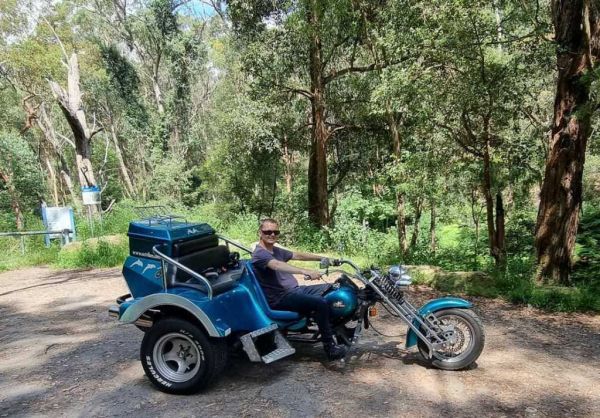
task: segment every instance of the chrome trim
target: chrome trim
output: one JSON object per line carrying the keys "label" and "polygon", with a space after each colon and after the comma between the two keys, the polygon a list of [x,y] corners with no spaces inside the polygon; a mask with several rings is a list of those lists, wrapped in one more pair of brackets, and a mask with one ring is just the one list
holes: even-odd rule
{"label": "chrome trim", "polygon": [[[380,276],[376,271],[371,270],[373,277],[369,280],[363,276],[359,267],[350,260],[342,259],[340,264],[347,264],[354,268],[356,273],[355,276],[357,278],[367,286],[371,287],[385,302],[388,306],[406,322],[411,330],[426,344],[430,351],[430,358],[434,350],[434,345],[444,342],[433,328],[420,317],[416,308],[407,301],[403,299],[402,303],[396,303],[389,298],[378,287],[373,281]],[[419,330],[421,325],[427,330],[428,334],[435,338],[438,342],[434,343],[430,342],[426,336]],[[420,325],[417,326],[412,322],[415,321]]]}
{"label": "chrome trim", "polygon": [[252,254],[252,250],[239,243],[221,235],[218,235],[217,233],[217,237],[222,240],[230,244],[231,244],[240,249],[247,252],[247,253]]}
{"label": "chrome trim", "polygon": [[193,315],[205,328],[211,337],[221,337],[221,335],[210,319],[202,309],[189,300],[180,296],[168,293],[157,293],[145,297],[132,305],[125,310],[120,319],[121,323],[136,323],[144,313],[162,305],[175,306],[184,309]]}
{"label": "chrome trim", "polygon": [[213,298],[213,290],[211,285],[209,281],[205,277],[182,264],[166,255],[161,252],[156,248],[162,244],[157,244],[152,249],[153,253],[161,258],[162,266],[162,270],[164,291],[167,292],[167,274],[165,266],[165,262],[170,264],[180,269],[189,274],[193,277],[199,280],[205,284],[207,289],[207,295],[209,300]]}
{"label": "chrome trim", "polygon": [[109,316],[112,317],[118,318],[119,316],[120,310],[118,305],[111,305],[108,310]]}
{"label": "chrome trim", "polygon": [[151,320],[153,319],[140,317],[134,323],[134,324],[143,328],[151,328],[153,325],[153,321]]}

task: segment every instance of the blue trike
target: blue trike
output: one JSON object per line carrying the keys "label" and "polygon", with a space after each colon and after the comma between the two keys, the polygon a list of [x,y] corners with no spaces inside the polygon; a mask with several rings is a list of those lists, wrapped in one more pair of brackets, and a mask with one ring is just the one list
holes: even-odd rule
{"label": "blue trike", "polygon": [[[141,346],[140,357],[145,373],[155,386],[168,393],[187,394],[203,389],[217,378],[225,368],[231,350],[244,351],[250,361],[267,364],[294,354],[295,350],[289,342],[320,342],[320,335],[312,319],[293,312],[273,310],[269,307],[247,255],[251,250],[236,242],[220,235],[208,224],[191,222],[172,216],[153,216],[129,224],[130,252],[122,271],[131,293],[117,298],[117,305],[109,307],[109,313],[123,323],[134,324],[145,333]],[[332,270],[329,260],[325,259],[320,266],[330,273],[335,273],[337,278],[324,296],[329,303],[337,343],[352,346],[357,343],[363,329],[368,327],[374,305],[380,302],[391,315],[404,321],[409,327],[406,342],[406,348],[416,346],[426,361],[439,369],[452,370],[467,368],[477,360],[484,346],[484,331],[481,321],[471,309],[471,303],[460,298],[446,297],[430,301],[418,309],[405,300],[404,292],[412,281],[402,266],[393,266],[385,273],[375,268],[363,270],[349,260],[335,260],[337,265],[346,265],[353,271]]]}

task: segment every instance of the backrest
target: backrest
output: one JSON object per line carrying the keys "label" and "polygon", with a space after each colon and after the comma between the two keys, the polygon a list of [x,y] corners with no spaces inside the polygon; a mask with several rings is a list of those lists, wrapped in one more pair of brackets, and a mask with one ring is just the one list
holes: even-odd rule
{"label": "backrest", "polygon": [[[223,245],[207,248],[200,251],[193,252],[183,256],[177,257],[176,260],[185,266],[201,274],[207,269],[212,267],[218,270],[219,268],[227,265],[230,259],[230,252],[228,247]],[[192,277],[185,272],[175,268],[174,271],[169,276],[172,282],[184,282],[190,279]],[[187,246],[186,250],[192,248]]]}
{"label": "backrest", "polygon": [[218,246],[218,236],[215,234],[211,234],[194,239],[181,242],[177,242],[173,244],[173,251],[172,256],[175,258],[181,257],[207,249],[207,248],[216,247]]}

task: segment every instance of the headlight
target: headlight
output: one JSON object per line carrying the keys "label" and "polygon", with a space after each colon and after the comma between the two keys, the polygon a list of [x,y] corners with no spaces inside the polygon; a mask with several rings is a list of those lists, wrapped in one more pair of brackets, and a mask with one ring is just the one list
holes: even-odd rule
{"label": "headlight", "polygon": [[404,267],[399,265],[391,266],[388,272],[390,277],[394,282],[396,287],[408,287],[412,282],[412,280],[408,273]]}

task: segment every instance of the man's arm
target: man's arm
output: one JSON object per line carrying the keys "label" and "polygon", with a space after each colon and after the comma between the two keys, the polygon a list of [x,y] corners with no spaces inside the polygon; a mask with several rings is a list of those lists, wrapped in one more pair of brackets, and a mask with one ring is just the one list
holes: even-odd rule
{"label": "man's arm", "polygon": [[322,261],[320,260],[327,257],[321,255],[310,253],[306,253],[293,251],[293,255],[292,258],[293,260],[304,261]]}
{"label": "man's arm", "polygon": [[317,271],[309,269],[304,269],[290,265],[285,262],[273,259],[267,263],[267,267],[273,270],[294,274],[300,274],[308,276],[312,279],[318,279],[321,274]]}

